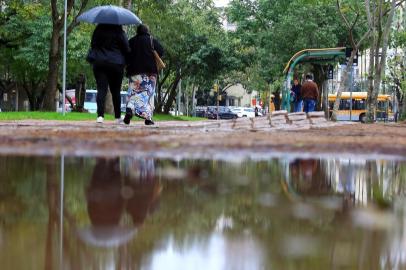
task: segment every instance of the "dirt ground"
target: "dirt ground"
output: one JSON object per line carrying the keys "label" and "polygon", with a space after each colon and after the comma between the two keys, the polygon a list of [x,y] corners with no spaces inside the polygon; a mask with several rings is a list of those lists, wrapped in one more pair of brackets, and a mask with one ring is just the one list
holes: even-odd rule
{"label": "dirt ground", "polygon": [[229,129],[219,128],[217,121],[187,122],[161,122],[151,127],[138,122],[128,126],[118,125],[108,121],[102,125],[88,121],[76,122],[26,120],[22,121],[0,121],[0,154],[39,155],[58,155],[62,153],[68,155],[90,155],[94,156],[133,155],[195,156],[199,155],[208,157],[221,153],[232,153],[246,151],[263,154],[275,153],[332,154],[388,155],[406,159],[406,123],[350,124],[341,124],[337,126],[321,127],[314,126],[309,129],[295,130],[275,130]]}

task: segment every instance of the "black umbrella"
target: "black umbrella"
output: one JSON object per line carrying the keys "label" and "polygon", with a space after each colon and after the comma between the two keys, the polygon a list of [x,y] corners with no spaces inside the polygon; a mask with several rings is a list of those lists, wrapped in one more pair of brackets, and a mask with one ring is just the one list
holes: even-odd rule
{"label": "black umbrella", "polygon": [[142,22],[134,13],[127,9],[121,7],[110,5],[105,6],[98,6],[91,9],[85,12],[78,17],[77,21],[93,23],[98,24],[104,24],[125,25],[133,24],[138,25],[142,23]]}

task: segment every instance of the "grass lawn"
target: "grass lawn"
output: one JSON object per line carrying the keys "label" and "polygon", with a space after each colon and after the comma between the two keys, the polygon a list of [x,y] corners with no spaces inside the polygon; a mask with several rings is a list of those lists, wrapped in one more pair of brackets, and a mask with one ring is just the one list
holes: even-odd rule
{"label": "grass lawn", "polygon": [[[75,121],[92,120],[96,120],[96,114],[71,112],[67,113],[63,117],[62,113],[52,112],[0,112],[0,121],[13,120],[25,120],[29,119],[46,120],[58,120]],[[154,121],[196,121],[205,120],[205,118],[195,117],[180,116],[176,116],[160,114],[155,114],[153,118]],[[111,115],[105,115],[105,120],[112,120],[115,118]],[[136,117],[133,117],[132,121],[143,120]]]}

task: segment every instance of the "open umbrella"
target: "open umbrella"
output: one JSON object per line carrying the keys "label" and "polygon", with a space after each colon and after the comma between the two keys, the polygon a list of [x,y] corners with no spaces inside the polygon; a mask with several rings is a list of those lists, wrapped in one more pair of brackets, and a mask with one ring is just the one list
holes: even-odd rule
{"label": "open umbrella", "polygon": [[142,22],[134,13],[127,9],[121,7],[110,5],[104,6],[98,6],[91,9],[85,12],[78,17],[77,21],[93,23],[98,24],[104,24],[125,25],[133,24],[138,25],[142,23]]}

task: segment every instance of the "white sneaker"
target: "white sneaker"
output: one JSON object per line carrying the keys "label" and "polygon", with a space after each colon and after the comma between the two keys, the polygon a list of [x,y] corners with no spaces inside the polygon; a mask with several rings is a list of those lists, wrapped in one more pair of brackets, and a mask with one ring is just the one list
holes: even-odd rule
{"label": "white sneaker", "polygon": [[97,118],[96,122],[99,123],[103,123],[104,119],[104,118],[100,116],[98,117]]}
{"label": "white sneaker", "polygon": [[123,122],[123,118],[116,118],[115,121],[116,124],[120,125],[121,124],[125,124]]}

